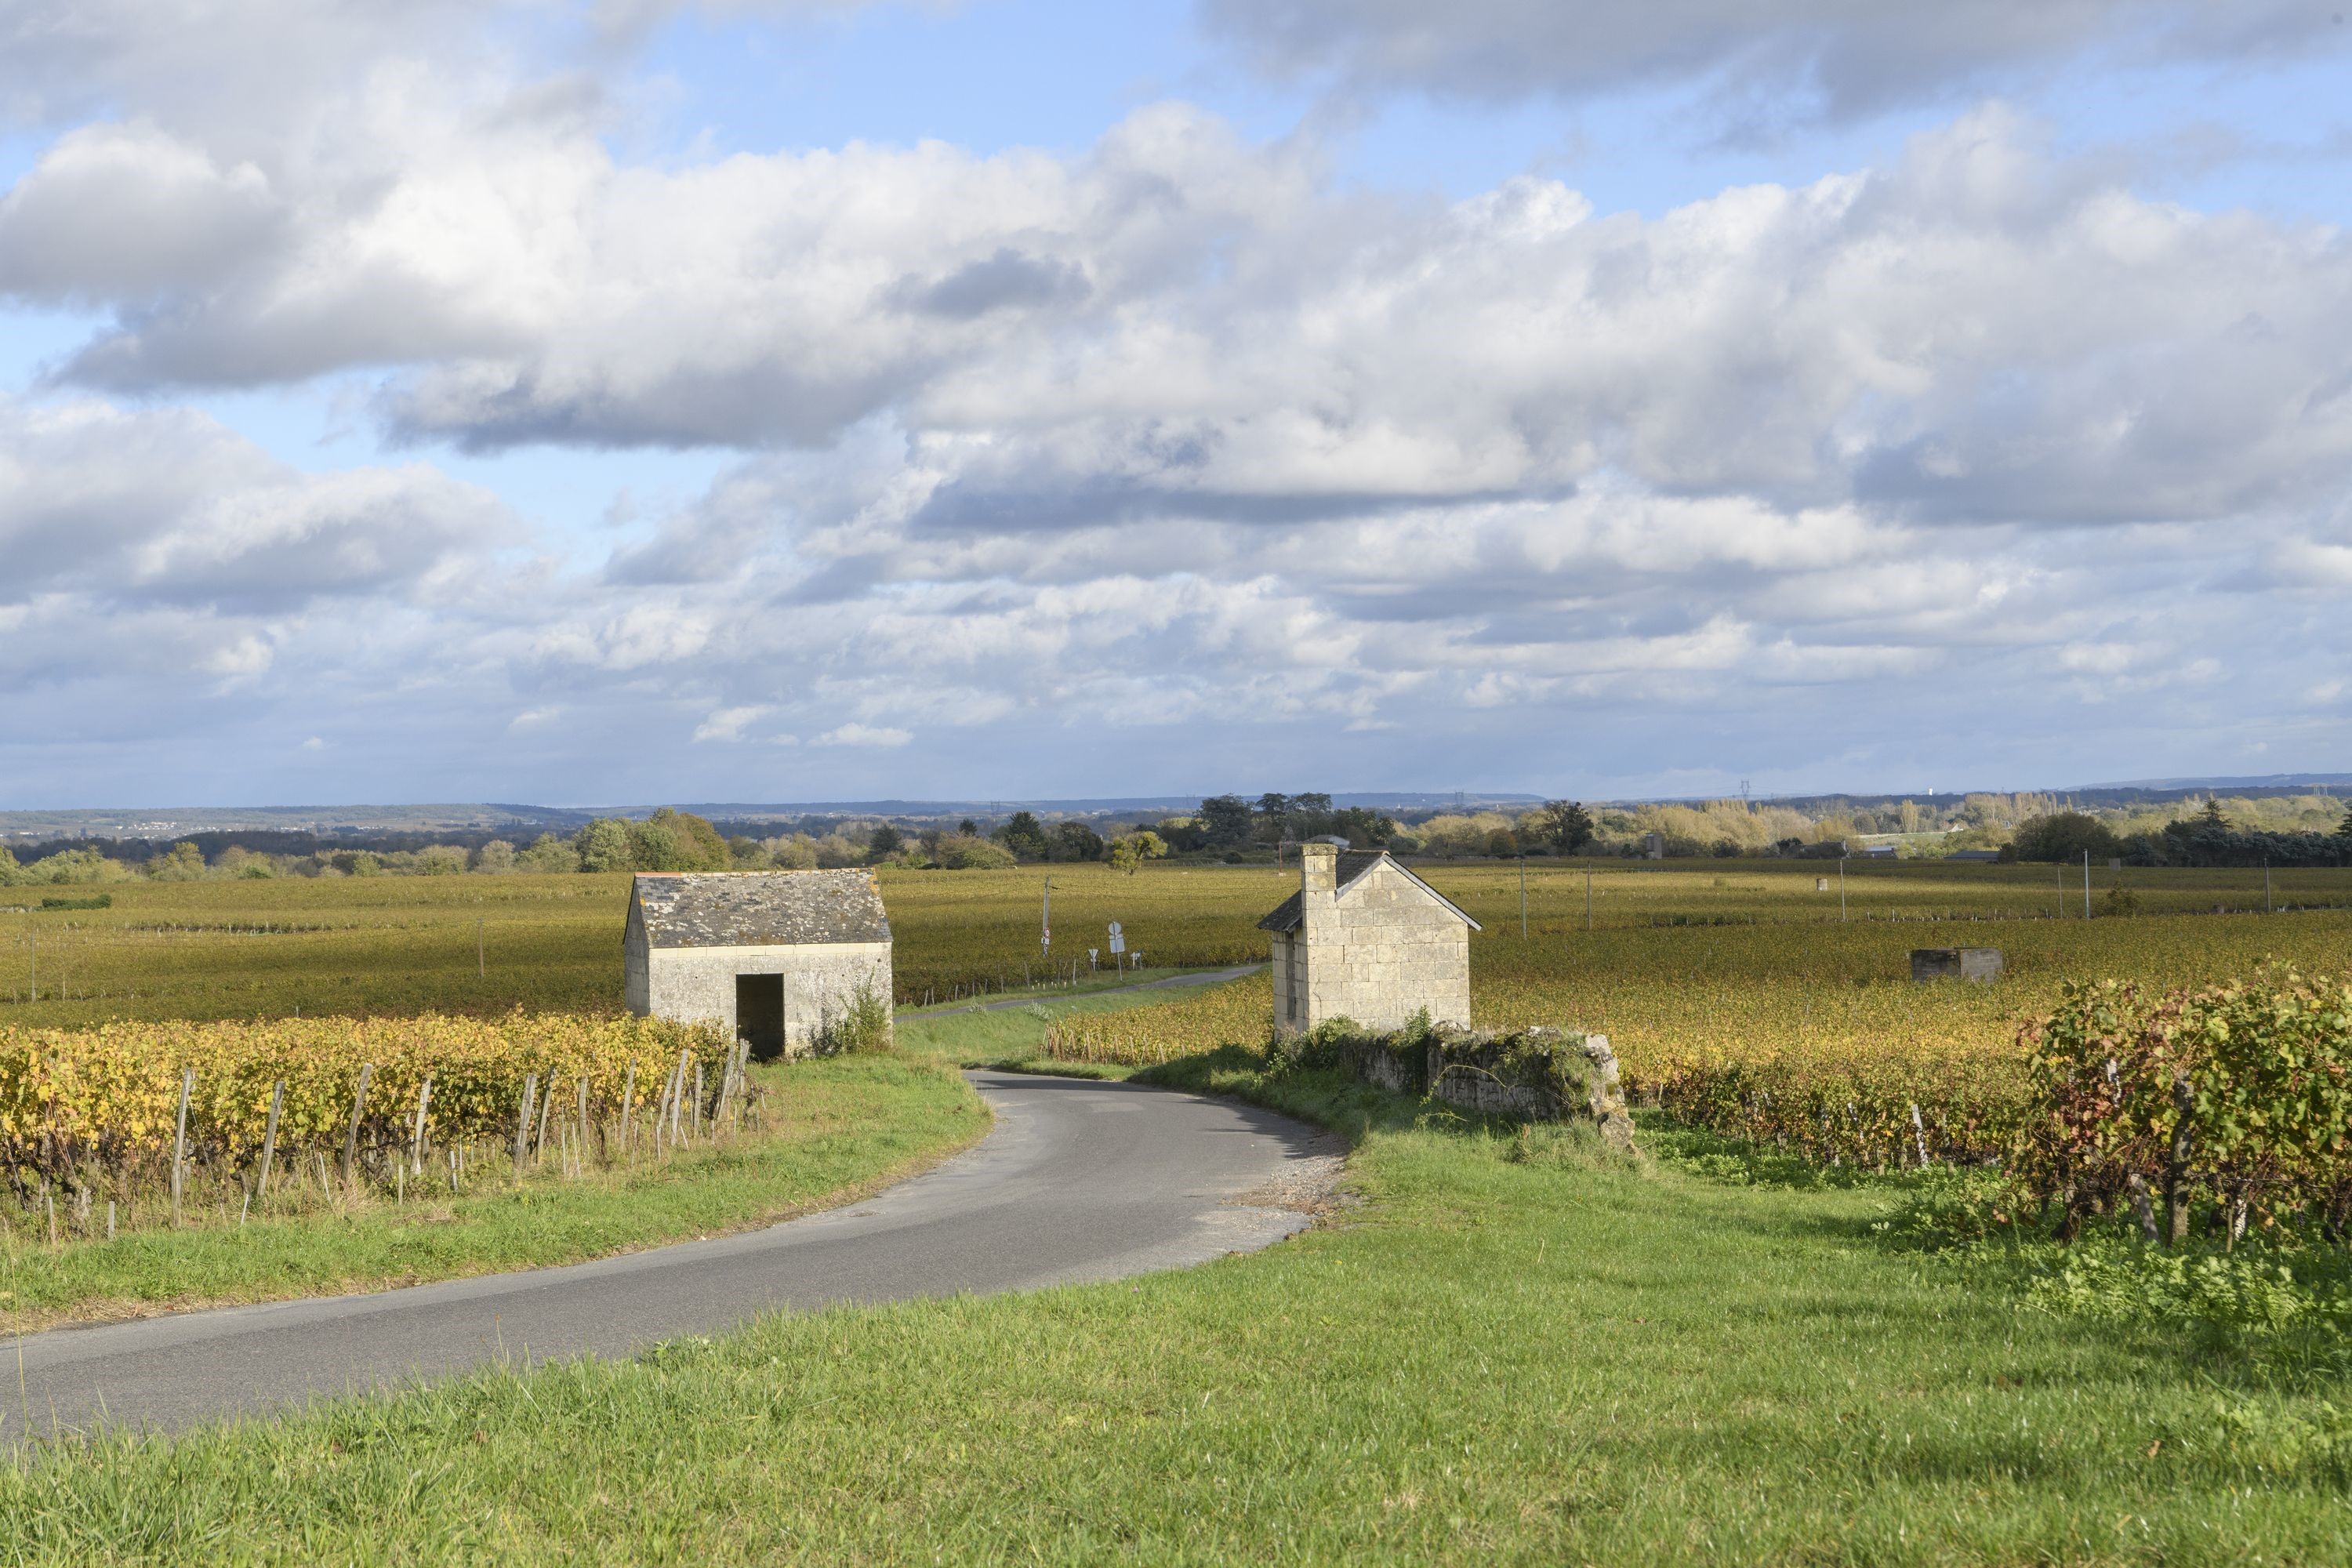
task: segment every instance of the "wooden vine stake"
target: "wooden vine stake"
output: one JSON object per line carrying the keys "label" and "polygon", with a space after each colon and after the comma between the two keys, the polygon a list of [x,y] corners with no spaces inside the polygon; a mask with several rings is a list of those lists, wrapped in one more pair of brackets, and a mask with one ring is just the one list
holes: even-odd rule
{"label": "wooden vine stake", "polygon": [[[411,1155],[408,1167],[410,1173],[421,1175],[427,1113],[434,1075],[428,1072],[421,1082],[412,1136]],[[402,1190],[404,1194],[404,1182]]]}
{"label": "wooden vine stake", "polygon": [[527,1075],[519,1108],[518,1121],[514,1137],[513,1163],[516,1173],[520,1176],[527,1151],[539,1076],[534,1072]]}
{"label": "wooden vine stake", "polygon": [[274,1159],[276,1139],[280,1119],[285,1084],[282,1079],[274,1082],[262,1152],[256,1182],[246,1212],[240,1213],[240,1226],[254,1201],[266,1205],[267,1186]]}
{"label": "wooden vine stake", "polygon": [[184,1068],[181,1093],[175,1125],[175,1134],[171,1177],[172,1224],[175,1229],[180,1226],[184,1178],[187,1118],[195,1076],[194,1067]]}
{"label": "wooden vine stake", "polygon": [[353,1179],[356,1160],[358,1133],[373,1071],[373,1062],[363,1063],[358,1079],[343,1150],[341,1173],[344,1185],[349,1188]]}
{"label": "wooden vine stake", "polygon": [[631,1121],[636,1070],[635,1063],[632,1062],[628,1067],[625,1089],[621,1137],[630,1165],[634,1166],[634,1149],[631,1138],[632,1131]]}

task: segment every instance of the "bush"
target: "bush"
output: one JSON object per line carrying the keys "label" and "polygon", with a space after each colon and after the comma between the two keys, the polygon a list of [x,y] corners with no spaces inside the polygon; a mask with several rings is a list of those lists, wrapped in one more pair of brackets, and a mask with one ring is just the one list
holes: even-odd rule
{"label": "bush", "polygon": [[824,1019],[813,1041],[813,1048],[818,1055],[826,1055],[887,1050],[894,1041],[890,1003],[869,984],[860,984],[845,1011]]}

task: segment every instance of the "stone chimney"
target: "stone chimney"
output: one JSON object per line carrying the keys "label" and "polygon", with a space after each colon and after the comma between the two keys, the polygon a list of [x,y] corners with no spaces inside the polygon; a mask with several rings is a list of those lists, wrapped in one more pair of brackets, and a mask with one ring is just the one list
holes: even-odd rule
{"label": "stone chimney", "polygon": [[1301,846],[1302,891],[1310,899],[1316,894],[1331,895],[1336,893],[1338,847],[1328,843],[1308,843]]}

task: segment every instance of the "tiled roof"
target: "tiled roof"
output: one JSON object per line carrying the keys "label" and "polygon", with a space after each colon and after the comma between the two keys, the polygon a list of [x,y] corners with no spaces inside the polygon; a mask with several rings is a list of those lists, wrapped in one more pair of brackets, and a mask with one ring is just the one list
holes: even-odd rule
{"label": "tiled roof", "polygon": [[[1380,863],[1391,858],[1385,850],[1368,851],[1344,851],[1337,857],[1336,889],[1341,892]],[[1303,893],[1295,891],[1256,925],[1259,930],[1285,933],[1297,929],[1303,920]],[[1465,920],[1475,930],[1482,930],[1478,923],[1400,862],[1392,862],[1397,869]]]}
{"label": "tiled roof", "polygon": [[891,940],[886,911],[871,872],[857,869],[733,873],[640,873],[635,879],[633,896],[641,912],[649,947],[671,948],[887,942]]}

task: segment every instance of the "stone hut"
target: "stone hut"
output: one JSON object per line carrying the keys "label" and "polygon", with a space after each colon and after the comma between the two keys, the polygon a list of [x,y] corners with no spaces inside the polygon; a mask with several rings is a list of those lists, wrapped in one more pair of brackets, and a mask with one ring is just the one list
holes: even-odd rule
{"label": "stone hut", "polygon": [[1467,1026],[1470,1016],[1468,935],[1479,923],[1383,851],[1343,851],[1337,845],[1310,843],[1301,847],[1301,889],[1258,924],[1272,935],[1276,1027],[1285,1033],[1311,1028],[1328,1019],[1344,1017],[1372,1031],[1386,1032],[1401,1027],[1425,1007],[1433,1023]]}
{"label": "stone hut", "polygon": [[754,1056],[769,1057],[808,1048],[867,989],[887,1006],[892,994],[892,935],[877,887],[870,871],[847,869],[737,873],[641,873],[635,877],[625,933],[626,1005],[635,1015],[717,1023],[751,1043]]}

